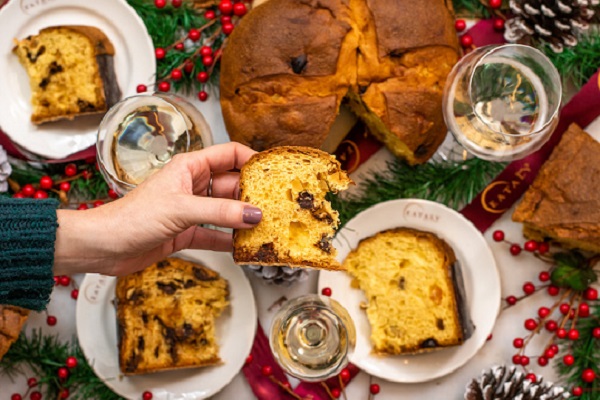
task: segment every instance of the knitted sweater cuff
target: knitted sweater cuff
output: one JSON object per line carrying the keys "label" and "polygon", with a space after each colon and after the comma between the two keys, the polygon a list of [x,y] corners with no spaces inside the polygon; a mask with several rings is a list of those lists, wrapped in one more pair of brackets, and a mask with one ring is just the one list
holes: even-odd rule
{"label": "knitted sweater cuff", "polygon": [[52,200],[13,199],[0,197],[0,304],[9,304],[39,311],[45,308],[48,301],[54,285],[53,276],[54,246],[56,237],[57,223],[56,209],[59,202]]}

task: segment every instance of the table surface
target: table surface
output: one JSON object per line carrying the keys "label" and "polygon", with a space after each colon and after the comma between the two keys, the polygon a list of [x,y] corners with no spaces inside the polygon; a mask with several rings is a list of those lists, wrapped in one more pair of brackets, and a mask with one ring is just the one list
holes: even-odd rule
{"label": "table surface", "polygon": [[[543,290],[499,314],[492,337],[471,361],[450,375],[423,384],[402,384],[392,383],[373,378],[382,388],[376,400],[425,398],[430,399],[462,399],[465,386],[484,369],[500,364],[509,364],[515,351],[512,345],[513,338],[527,335],[522,323],[528,318],[535,317],[538,307],[551,305],[553,301]],[[494,242],[490,234],[497,228],[505,231],[507,239],[519,243],[524,243],[520,224],[513,223],[510,218],[513,210],[508,210],[484,235],[495,256],[501,278],[502,296],[521,295],[523,282],[530,281],[538,285],[537,275],[548,267],[530,254],[524,252],[515,257],[510,255],[507,244]],[[253,289],[260,322],[263,327],[268,327],[277,308],[271,306],[282,297],[293,298],[306,293],[316,292],[318,271],[310,271],[307,279],[288,287],[268,284],[251,273],[247,274]],[[70,289],[56,286],[48,309],[49,313],[58,317],[58,324],[53,327],[46,325],[46,313],[32,313],[27,322],[27,330],[41,328],[46,334],[57,334],[66,341],[72,339],[76,335],[75,320],[76,302],[70,298]],[[205,103],[190,99],[202,111],[213,130],[216,144],[228,141],[219,106],[217,101]],[[255,398],[242,374],[240,372],[230,384],[211,399],[217,400],[242,400]],[[353,174],[353,179],[359,182],[373,170],[379,170],[385,167],[385,162],[392,156],[383,148]],[[346,390],[347,400],[366,399],[368,394],[369,376],[361,372]],[[8,399],[11,393],[25,393],[25,378],[21,376],[13,383],[6,377],[0,377],[0,399]],[[546,381],[555,381],[557,377],[551,365],[543,368],[532,362],[531,371],[543,375]],[[538,354],[549,337],[542,333],[541,337],[531,342],[528,353]],[[600,121],[596,119],[586,130],[600,138]],[[73,276],[80,284],[84,276]]]}

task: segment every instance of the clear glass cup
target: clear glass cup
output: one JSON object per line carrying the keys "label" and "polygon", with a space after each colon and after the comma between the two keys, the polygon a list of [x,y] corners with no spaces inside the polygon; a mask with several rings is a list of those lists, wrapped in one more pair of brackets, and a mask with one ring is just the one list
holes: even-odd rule
{"label": "clear glass cup", "polygon": [[126,98],[113,106],[102,119],[99,128],[96,146],[99,169],[110,186],[121,196],[127,193],[148,177],[163,167],[177,154],[201,149],[213,144],[212,133],[202,114],[190,102],[175,94],[156,93],[145,95],[139,95]]}
{"label": "clear glass cup", "polygon": [[315,294],[310,294],[287,301],[276,314],[271,327],[270,338],[270,347],[277,361],[287,373],[303,381],[321,381],[338,374],[348,363],[348,357],[354,349],[356,340],[356,334],[354,325],[347,311],[336,301],[328,297]]}
{"label": "clear glass cup", "polygon": [[474,156],[491,161],[510,161],[522,158],[538,150],[549,138],[557,125],[562,94],[561,80],[557,70],[545,55],[533,47],[515,44],[507,44],[481,47],[466,55],[455,65],[447,79],[443,99],[444,119],[449,130],[460,145]]}

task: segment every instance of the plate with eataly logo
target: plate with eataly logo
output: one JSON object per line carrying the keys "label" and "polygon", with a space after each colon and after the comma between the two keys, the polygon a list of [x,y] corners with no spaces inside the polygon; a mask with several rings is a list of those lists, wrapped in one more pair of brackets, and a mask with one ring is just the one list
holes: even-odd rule
{"label": "plate with eataly logo", "polygon": [[[493,254],[482,234],[461,214],[439,203],[417,199],[402,199],[381,203],[362,212],[347,223],[338,233],[334,241],[340,263],[347,259],[348,272],[320,271],[319,290],[330,288],[333,297],[347,309],[356,326],[357,342],[350,361],[370,374],[392,382],[413,383],[429,381],[451,373],[463,365],[481,349],[494,326],[500,307],[501,292],[500,279]],[[439,259],[446,260],[433,269],[427,264]],[[456,340],[451,344],[443,346],[433,337],[443,340]],[[441,249],[442,257],[427,256]],[[456,338],[447,332],[458,332]]]}

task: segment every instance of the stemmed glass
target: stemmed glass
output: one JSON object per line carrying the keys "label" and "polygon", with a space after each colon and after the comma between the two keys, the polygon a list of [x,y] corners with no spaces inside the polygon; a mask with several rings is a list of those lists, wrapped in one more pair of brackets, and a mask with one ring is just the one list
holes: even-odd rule
{"label": "stemmed glass", "polygon": [[194,106],[184,99],[172,94],[156,93],[149,95],[140,95],[127,98],[114,105],[104,117],[99,126],[96,148],[99,167],[102,174],[111,187],[120,195],[124,195],[148,177],[163,167],[177,154],[197,150],[212,145],[212,136],[211,131],[202,114]]}
{"label": "stemmed glass", "polygon": [[271,327],[270,342],[271,349],[277,361],[286,372],[300,380],[312,382],[321,381],[338,374],[347,365],[349,355],[354,349],[356,338],[355,327],[347,311],[336,301],[328,297],[314,294],[309,294],[287,301],[276,314]]}
{"label": "stemmed glass", "polygon": [[443,99],[443,108],[444,118],[449,130],[460,145],[474,156],[493,161],[509,161],[522,158],[539,149],[549,138],[557,125],[562,93],[560,76],[550,60],[538,50],[529,46],[513,44],[480,47],[463,57],[454,67],[447,79]]}

